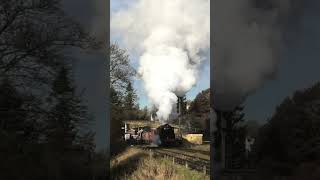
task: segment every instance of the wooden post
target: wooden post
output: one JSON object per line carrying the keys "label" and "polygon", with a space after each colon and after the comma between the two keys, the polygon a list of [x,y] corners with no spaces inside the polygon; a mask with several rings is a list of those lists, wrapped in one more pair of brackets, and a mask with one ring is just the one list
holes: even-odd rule
{"label": "wooden post", "polygon": [[175,163],[175,158],[173,156],[172,161],[174,165]]}
{"label": "wooden post", "polygon": [[203,166],[203,173],[206,174],[206,166]]}
{"label": "wooden post", "polygon": [[185,167],[188,168],[188,162],[186,162]]}

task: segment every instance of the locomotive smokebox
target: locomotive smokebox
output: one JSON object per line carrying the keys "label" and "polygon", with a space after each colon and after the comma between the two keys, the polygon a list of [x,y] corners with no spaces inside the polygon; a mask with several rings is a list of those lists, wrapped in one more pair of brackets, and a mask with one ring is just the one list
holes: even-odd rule
{"label": "locomotive smokebox", "polygon": [[169,146],[174,144],[175,142],[175,137],[174,128],[168,124],[166,124],[159,126],[157,129],[157,130],[161,143],[162,146]]}

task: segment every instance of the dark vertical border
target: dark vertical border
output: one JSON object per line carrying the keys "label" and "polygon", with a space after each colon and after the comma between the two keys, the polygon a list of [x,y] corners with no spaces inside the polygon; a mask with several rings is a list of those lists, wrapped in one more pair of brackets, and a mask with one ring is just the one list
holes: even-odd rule
{"label": "dark vertical border", "polygon": [[210,137],[211,141],[210,142],[210,173],[211,171],[210,178],[212,180],[217,180],[221,178],[221,167],[220,162],[218,162],[214,156],[216,153],[215,154],[216,149],[214,147],[215,141],[214,132],[217,131],[217,112],[214,107],[214,74],[215,76],[214,69],[215,65],[214,60],[215,55],[214,52],[214,48],[216,45],[214,41],[215,34],[214,27],[214,23],[216,18],[219,18],[215,13],[215,5],[218,0],[211,0],[210,3]]}
{"label": "dark vertical border", "polygon": [[214,177],[215,173],[213,173],[214,171],[214,147],[214,139],[213,135],[214,127],[214,119],[213,112],[214,114],[213,103],[213,63],[214,65],[213,58],[213,43],[214,45],[213,36],[213,24],[212,20],[213,14],[213,1],[210,1],[210,178],[211,180],[215,179]]}
{"label": "dark vertical border", "polygon": [[110,107],[110,71],[109,73],[110,67],[110,51],[109,53],[110,47],[109,49],[110,43],[110,0],[106,0],[106,12],[107,10],[106,17],[106,22],[105,20],[107,32],[106,39],[106,53],[107,57],[106,64],[106,76],[105,74],[106,80],[106,92],[107,98],[106,115],[107,115],[106,119],[106,123],[107,147],[108,162],[107,165],[107,179],[109,179],[110,175]]}

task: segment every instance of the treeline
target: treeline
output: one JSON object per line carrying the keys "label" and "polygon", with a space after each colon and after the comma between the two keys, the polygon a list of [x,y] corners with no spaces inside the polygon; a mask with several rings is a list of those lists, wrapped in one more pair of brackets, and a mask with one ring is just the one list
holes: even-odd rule
{"label": "treeline", "polygon": [[[210,138],[210,120],[209,116],[210,110],[210,88],[207,89],[202,91],[197,94],[194,100],[187,100],[184,96],[181,100],[181,108],[180,108],[182,116],[181,125],[185,127],[184,130],[185,131],[189,133],[203,133],[204,135],[205,140],[209,140]],[[178,109],[178,104],[177,107]],[[174,122],[177,123],[179,122]]]}
{"label": "treeline", "polygon": [[[243,106],[239,106],[230,112],[224,112],[224,118],[228,119],[227,127],[229,131],[227,143],[228,149],[228,157],[227,161],[229,168],[255,168],[257,172],[255,179],[263,180],[272,179],[276,177],[283,177],[283,179],[305,179],[316,180],[320,175],[319,164],[320,160],[320,83],[316,83],[311,87],[297,91],[283,100],[269,120],[262,126],[255,122],[246,120],[243,111]],[[255,138],[255,142],[252,147],[249,158],[245,156],[245,138],[249,136]],[[221,144],[220,140],[221,134],[217,130],[214,136],[216,137],[215,146],[218,151],[215,151],[217,160],[219,161],[219,147]],[[218,129],[221,129],[221,123],[219,120],[216,125]]]}
{"label": "treeline", "polygon": [[264,172],[264,176],[266,179],[271,176],[286,176],[290,179],[307,179],[314,180],[319,178],[320,174],[320,170],[319,166],[320,160],[320,83],[316,83],[312,87],[302,90],[296,91],[291,97],[287,97],[277,108],[275,112],[265,125],[261,128],[259,132],[257,148],[259,164],[260,169]]}
{"label": "treeline", "polygon": [[45,0],[40,1],[32,0],[10,0],[1,2],[0,7],[0,127],[0,179],[62,179],[79,179],[106,178],[107,157],[105,152],[95,153],[94,132],[89,130],[89,126],[93,119],[90,115],[86,106],[82,101],[82,96],[77,91],[72,78],[71,60],[66,50],[71,47],[75,48],[90,49],[99,47],[99,43],[87,33],[83,29],[78,23],[67,17],[61,9],[59,1]]}
{"label": "treeline", "polygon": [[119,47],[115,42],[110,45],[110,87],[111,91],[110,95],[111,103],[111,129],[111,154],[112,156],[121,152],[125,147],[123,140],[123,133],[121,132],[122,124],[123,120],[150,120],[150,114],[147,107],[140,109],[138,102],[138,97],[136,91],[133,86],[133,79],[136,75],[135,69],[131,66],[129,56],[126,50]]}

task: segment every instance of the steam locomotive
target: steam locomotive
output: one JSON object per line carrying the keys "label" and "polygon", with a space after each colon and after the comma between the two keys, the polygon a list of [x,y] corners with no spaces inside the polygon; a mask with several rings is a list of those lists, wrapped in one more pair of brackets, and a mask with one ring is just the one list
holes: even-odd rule
{"label": "steam locomotive", "polygon": [[160,126],[157,128],[157,132],[158,132],[161,143],[161,145],[166,146],[173,145],[175,142],[175,137],[174,128],[168,124],[163,124],[165,125]]}
{"label": "steam locomotive", "polygon": [[168,124],[164,124],[155,129],[145,129],[141,130],[137,133],[138,135],[138,141],[143,144],[155,144],[161,146],[170,146],[175,144],[175,137],[174,128]]}

